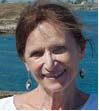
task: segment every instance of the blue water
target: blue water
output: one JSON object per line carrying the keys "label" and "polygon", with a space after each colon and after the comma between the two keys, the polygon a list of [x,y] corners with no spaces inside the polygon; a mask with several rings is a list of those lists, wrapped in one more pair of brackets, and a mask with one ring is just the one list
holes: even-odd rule
{"label": "blue water", "polygon": [[[97,92],[98,90],[98,33],[97,35],[98,27],[98,12],[97,10],[91,11],[82,11],[80,10],[75,12],[84,25],[83,32],[86,38],[90,38],[93,40],[94,44],[94,54],[92,58],[92,56],[91,49],[89,44],[87,44],[87,47],[85,55],[83,60],[80,64],[79,68],[83,67],[85,70],[85,75],[84,79],[81,79],[78,74],[77,77],[76,82],[78,87],[82,90],[88,93]],[[27,73],[23,63],[22,63],[18,57],[16,52],[15,39],[14,35],[0,35],[0,90],[9,90],[24,91],[25,89],[25,83],[27,79]],[[37,84],[33,78],[33,80],[32,84],[33,88],[35,88]]]}

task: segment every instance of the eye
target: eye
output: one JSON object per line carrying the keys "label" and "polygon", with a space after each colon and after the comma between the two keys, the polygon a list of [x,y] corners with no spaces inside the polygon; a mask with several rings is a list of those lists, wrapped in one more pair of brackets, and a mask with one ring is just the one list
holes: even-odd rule
{"label": "eye", "polygon": [[61,54],[65,52],[66,50],[67,52],[67,50],[66,46],[55,46],[54,50],[53,48],[53,53],[57,54]]}
{"label": "eye", "polygon": [[30,55],[30,57],[39,57],[43,56],[44,52],[42,51],[33,51]]}

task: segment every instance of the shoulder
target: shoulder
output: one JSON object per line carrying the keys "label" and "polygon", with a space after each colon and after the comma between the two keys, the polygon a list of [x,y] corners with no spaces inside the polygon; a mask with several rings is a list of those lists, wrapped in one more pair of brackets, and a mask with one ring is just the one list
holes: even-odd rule
{"label": "shoulder", "polygon": [[13,102],[13,95],[12,97],[8,97],[6,98],[0,99],[0,110],[15,110],[15,108]]}
{"label": "shoulder", "polygon": [[90,95],[87,101],[83,107],[82,106],[81,110],[98,110],[98,94],[90,94]]}

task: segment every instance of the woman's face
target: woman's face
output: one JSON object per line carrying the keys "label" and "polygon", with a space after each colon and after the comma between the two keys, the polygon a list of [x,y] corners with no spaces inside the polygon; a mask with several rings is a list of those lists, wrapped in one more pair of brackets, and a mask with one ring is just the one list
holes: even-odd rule
{"label": "woman's face", "polygon": [[25,59],[25,63],[27,70],[31,72],[33,76],[42,87],[47,91],[56,92],[68,87],[73,84],[74,84],[74,79],[77,73],[77,70],[78,64],[82,56],[82,54],[78,45],[77,45],[73,36],[69,31],[65,32],[59,29],[58,26],[55,28],[56,27],[46,22],[44,22],[38,26],[34,31],[32,31],[28,37],[26,45],[24,57]]}

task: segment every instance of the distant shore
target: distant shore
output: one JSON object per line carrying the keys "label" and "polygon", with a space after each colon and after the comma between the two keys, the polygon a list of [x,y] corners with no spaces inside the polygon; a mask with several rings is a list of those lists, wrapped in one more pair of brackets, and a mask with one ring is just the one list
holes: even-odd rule
{"label": "distant shore", "polygon": [[0,99],[3,98],[11,96],[18,94],[22,94],[24,92],[20,91],[0,91]]}
{"label": "distant shore", "polygon": [[[1,4],[0,2],[0,34],[14,34],[16,29],[17,24],[19,17],[20,13],[23,9],[25,7],[30,3],[7,3]],[[69,8],[72,10],[97,10],[98,8],[98,4],[88,4],[84,5],[76,4],[69,4]]]}
{"label": "distant shore", "polygon": [[5,19],[0,19],[0,34],[14,34],[16,29],[17,21],[14,19],[7,19],[3,18]]}
{"label": "distant shore", "polygon": [[1,4],[0,2],[0,34],[11,34],[15,33],[16,27],[19,17],[20,13],[27,4],[28,6],[28,3],[7,3]]}

